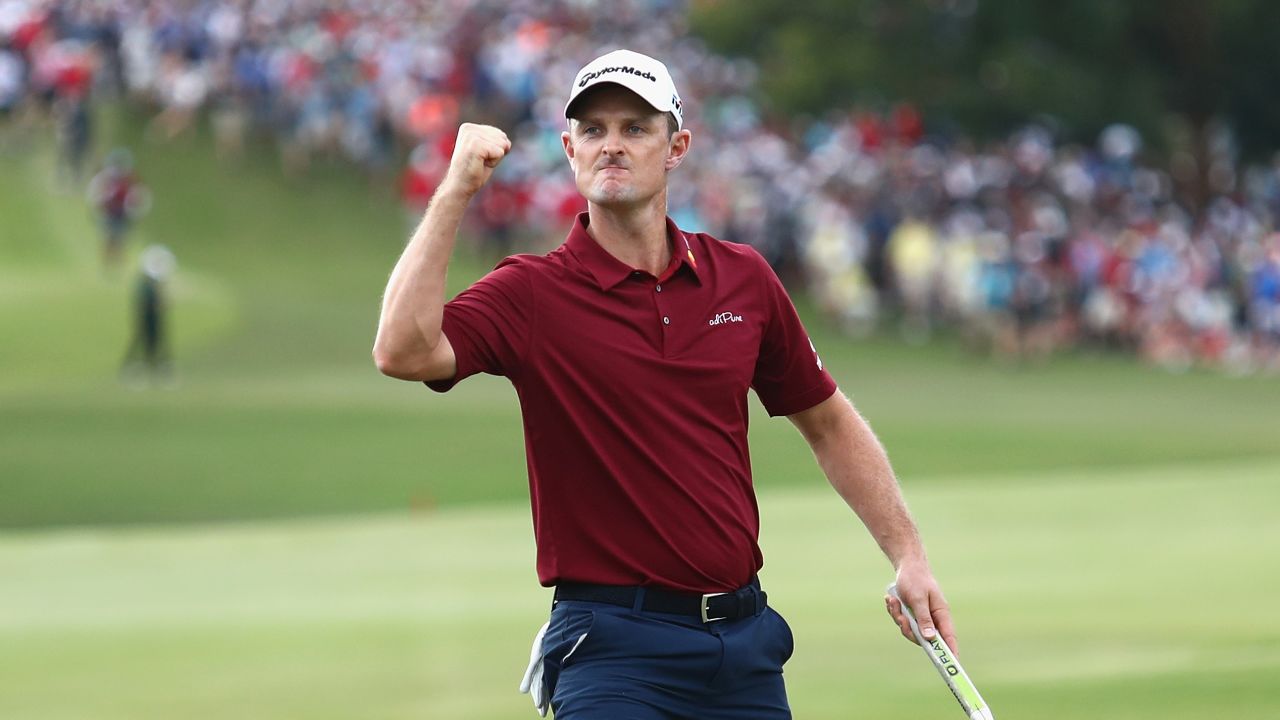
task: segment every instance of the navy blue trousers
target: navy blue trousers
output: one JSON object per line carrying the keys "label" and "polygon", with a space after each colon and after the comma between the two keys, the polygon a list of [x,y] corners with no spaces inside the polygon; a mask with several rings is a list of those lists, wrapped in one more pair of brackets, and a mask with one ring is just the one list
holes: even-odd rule
{"label": "navy blue trousers", "polygon": [[783,666],[793,652],[793,636],[785,620],[771,608],[746,618],[703,623],[697,618],[650,612],[595,602],[559,601],[553,609],[543,645],[544,678],[556,720],[779,720],[791,718],[783,680]]}

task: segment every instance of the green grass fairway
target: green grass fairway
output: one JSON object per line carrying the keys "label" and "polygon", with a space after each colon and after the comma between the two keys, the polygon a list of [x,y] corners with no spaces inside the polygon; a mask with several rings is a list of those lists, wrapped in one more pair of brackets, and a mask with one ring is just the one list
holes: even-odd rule
{"label": "green grass fairway", "polygon": [[[549,596],[533,582],[527,509],[521,505],[500,505],[409,516],[106,532],[76,531],[8,535],[0,548],[0,717],[29,719],[258,718],[535,718],[516,688],[527,657],[528,643],[545,614]],[[1280,579],[1263,558],[1280,543],[1278,462],[1166,468],[935,483],[911,493],[960,624],[963,661],[1000,719],[1273,719],[1275,678],[1280,669],[1280,628],[1265,601],[1280,592]],[[771,491],[762,497],[767,588],[794,628],[798,650],[787,671],[796,718],[959,718],[958,709],[922,653],[902,640],[884,615],[880,596],[892,573],[831,490],[815,487]]]}
{"label": "green grass fairway", "polygon": [[[102,273],[95,225],[78,189],[58,187],[46,137],[0,147],[0,718],[26,720],[218,718],[522,718],[534,711],[514,692],[550,597],[536,586],[519,414],[514,393],[501,378],[476,378],[445,396],[379,376],[369,356],[383,287],[409,227],[394,198],[345,167],[322,162],[303,180],[282,178],[271,155],[219,164],[199,136],[160,146],[144,139],[141,118],[111,110],[98,120],[105,138],[133,147],[156,204],[135,230],[129,265],[146,242],[169,244],[180,263],[172,288],[177,387],[138,389],[121,386],[116,373],[127,338],[132,273]],[[964,663],[1001,720],[1275,718],[1280,626],[1268,604],[1280,591],[1274,560],[1280,547],[1280,379],[1199,373],[1175,377],[1118,357],[1075,355],[1030,368],[1000,367],[946,342],[916,350],[885,339],[851,343],[805,313],[823,360],[878,431],[896,465],[960,624]],[[924,656],[895,635],[880,604],[891,571],[855,518],[826,487],[802,440],[785,420],[766,419],[757,407],[751,432],[755,477],[761,490],[768,591],[795,629],[798,649],[787,673],[797,718],[959,718],[958,709]],[[461,249],[449,279],[459,289],[487,267],[475,252]]]}

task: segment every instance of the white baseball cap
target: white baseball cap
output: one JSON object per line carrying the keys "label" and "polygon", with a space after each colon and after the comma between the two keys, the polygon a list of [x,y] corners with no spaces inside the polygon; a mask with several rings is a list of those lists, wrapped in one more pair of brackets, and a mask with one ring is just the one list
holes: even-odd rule
{"label": "white baseball cap", "polygon": [[677,121],[677,126],[682,128],[681,101],[666,66],[660,61],[646,55],[629,50],[621,49],[600,56],[583,67],[575,78],[565,110],[565,118],[571,117],[571,108],[576,100],[588,89],[602,84],[611,83],[627,88],[639,96],[658,111],[672,113]]}

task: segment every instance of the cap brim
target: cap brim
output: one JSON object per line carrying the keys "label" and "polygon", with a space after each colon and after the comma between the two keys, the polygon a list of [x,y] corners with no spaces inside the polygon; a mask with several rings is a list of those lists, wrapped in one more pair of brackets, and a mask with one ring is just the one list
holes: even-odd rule
{"label": "cap brim", "polygon": [[567,102],[564,111],[566,119],[573,118],[573,108],[584,98],[605,85],[620,87],[629,91],[642,100],[658,113],[670,113],[672,109],[664,109],[655,104],[649,99],[626,84],[610,80],[602,80],[593,83],[576,94]]}

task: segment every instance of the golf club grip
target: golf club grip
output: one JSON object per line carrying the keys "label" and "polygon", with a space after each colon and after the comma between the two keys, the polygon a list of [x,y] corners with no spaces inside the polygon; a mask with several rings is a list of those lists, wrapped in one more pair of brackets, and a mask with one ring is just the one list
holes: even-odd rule
{"label": "golf club grip", "polygon": [[909,605],[899,594],[895,584],[891,584],[887,591],[893,598],[897,599],[917,641],[968,717],[972,720],[991,720],[992,716],[989,709],[977,689],[939,632],[935,632],[934,640],[926,640],[922,634],[915,616]]}

